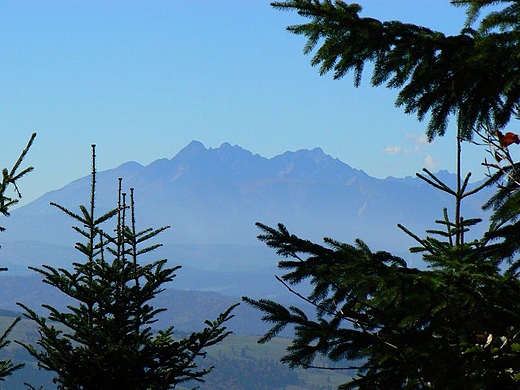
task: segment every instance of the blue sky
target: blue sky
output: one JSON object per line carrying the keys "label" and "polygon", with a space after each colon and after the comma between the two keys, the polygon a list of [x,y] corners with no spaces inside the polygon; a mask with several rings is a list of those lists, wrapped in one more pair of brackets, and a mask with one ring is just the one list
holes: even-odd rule
{"label": "blue sky", "polygon": [[[80,1],[12,1],[0,2],[0,130],[3,137],[2,167],[12,163],[33,131],[39,134],[27,160],[36,170],[21,185],[25,203],[51,190],[59,188],[90,172],[90,143],[97,143],[99,170],[113,168],[131,159],[145,165],[159,158],[171,158],[192,140],[199,140],[207,147],[216,148],[226,141],[267,157],[272,157],[285,151],[321,147],[325,152],[375,177],[414,175],[423,168],[454,170],[454,131],[429,145],[423,135],[426,126],[394,106],[396,91],[369,87],[367,72],[362,88],[354,89],[351,75],[335,82],[330,75],[322,76],[309,63],[311,57],[302,55],[304,39],[286,32],[285,26],[304,21],[295,14],[275,10],[264,0]],[[463,10],[450,6],[449,0],[360,0],[365,15],[387,20],[396,19],[424,25],[449,33],[458,33],[464,22]],[[466,166],[478,178],[485,175],[480,163],[486,155],[482,147],[466,146]]]}

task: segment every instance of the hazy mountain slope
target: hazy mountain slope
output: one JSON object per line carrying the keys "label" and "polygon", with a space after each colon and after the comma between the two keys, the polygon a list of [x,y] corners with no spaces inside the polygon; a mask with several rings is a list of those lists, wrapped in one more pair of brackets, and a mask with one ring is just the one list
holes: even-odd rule
{"label": "hazy mountain slope", "polygon": [[[227,143],[216,149],[206,149],[200,142],[194,141],[172,158],[157,160],[147,166],[131,162],[98,174],[98,213],[103,212],[115,206],[118,177],[123,178],[124,188],[134,187],[136,191],[138,225],[142,227],[168,225],[172,227],[161,239],[166,243],[184,244],[188,243],[205,244],[212,243],[255,244],[258,231],[253,225],[257,220],[271,225],[282,222],[297,233],[319,239],[323,236],[333,236],[341,240],[351,240],[356,237],[361,237],[378,246],[387,246],[396,250],[403,235],[394,227],[398,221],[419,232],[432,226],[432,221],[442,216],[442,207],[452,207],[449,198],[415,178],[378,180],[327,155],[319,148],[287,153],[268,159]],[[78,204],[88,204],[90,180],[88,175],[58,190],[50,192],[26,206],[14,211],[5,224],[8,230],[4,235],[3,240],[31,240],[57,244],[71,245],[77,239],[70,228],[71,220],[49,204],[51,200],[76,211]],[[471,214],[483,214],[476,207]]]}
{"label": "hazy mountain slope", "polygon": [[[154,307],[168,308],[165,312],[158,314],[159,321],[153,326],[159,329],[174,325],[177,330],[184,331],[198,330],[204,328],[204,320],[214,320],[218,315],[232,305],[241,301],[238,297],[231,297],[215,292],[207,291],[179,290],[174,280],[162,293],[157,295],[153,302]],[[0,276],[0,315],[7,315],[3,310],[10,310],[22,313],[22,309],[16,304],[19,302],[40,313],[48,313],[40,307],[43,303],[50,304],[55,307],[66,310],[66,305],[71,304],[72,300],[56,289],[42,282],[39,275],[14,276],[4,275]],[[242,304],[233,310],[235,317],[229,321],[228,326],[235,334],[260,334],[266,331],[269,327],[260,321],[261,314],[243,303]]]}
{"label": "hazy mountain slope", "polygon": [[[276,296],[280,291],[273,277],[278,257],[255,239],[259,231],[253,224],[258,221],[273,226],[282,221],[293,233],[315,240],[328,236],[348,243],[359,237],[369,243],[373,249],[386,249],[404,257],[413,241],[395,226],[400,222],[419,235],[434,227],[434,220],[442,218],[442,207],[453,209],[450,197],[416,178],[380,180],[327,155],[320,148],[290,152],[268,159],[227,143],[216,149],[208,149],[194,140],[171,159],[159,159],[146,166],[131,162],[97,174],[97,211],[99,216],[116,205],[118,178],[123,178],[124,188],[135,188],[138,229],[168,225],[172,226],[157,239],[165,245],[153,254],[153,258],[168,258],[172,265],[181,264],[186,278],[179,278],[179,288],[217,291],[230,296]],[[11,272],[20,273],[29,265],[50,264],[56,266],[65,266],[75,259],[74,243],[80,238],[71,228],[73,220],[48,203],[53,201],[77,212],[79,204],[89,204],[91,177],[87,175],[14,211],[9,219],[4,219],[7,231],[1,234],[0,266],[10,266]],[[468,202],[468,217],[483,216],[480,206],[487,197],[483,195]],[[439,172],[443,178],[454,181],[454,176],[446,172]]]}

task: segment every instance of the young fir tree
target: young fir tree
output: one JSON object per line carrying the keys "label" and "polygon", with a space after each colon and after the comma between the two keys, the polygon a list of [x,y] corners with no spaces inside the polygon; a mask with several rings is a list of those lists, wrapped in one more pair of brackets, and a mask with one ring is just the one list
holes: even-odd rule
{"label": "young fir tree", "polygon": [[[292,366],[312,367],[316,356],[323,355],[336,362],[347,362],[345,369],[355,371],[357,376],[340,389],[518,389],[520,380],[520,263],[516,256],[520,247],[519,165],[510,158],[508,146],[520,143],[519,135],[499,132],[513,117],[518,117],[520,69],[518,65],[520,8],[517,1],[453,1],[455,5],[468,6],[468,23],[458,36],[448,36],[427,28],[396,21],[386,22],[360,17],[361,6],[340,1],[293,0],[274,3],[275,8],[294,10],[311,21],[307,23],[289,27],[289,31],[307,36],[306,53],[318,47],[311,63],[319,65],[322,74],[332,70],[338,79],[353,69],[357,86],[365,64],[371,62],[375,65],[371,83],[400,89],[397,101],[409,113],[416,112],[419,119],[431,115],[427,133],[430,139],[445,133],[448,119],[453,114],[457,122],[457,185],[452,189],[429,171],[419,176],[439,190],[453,195],[454,210],[445,210],[438,229],[432,230],[423,238],[401,226],[419,244],[410,251],[421,254],[427,268],[423,270],[409,267],[405,260],[384,251],[373,252],[359,239],[352,246],[326,237],[324,246],[292,235],[281,223],[276,229],[258,223],[263,232],[258,238],[286,258],[278,264],[284,274],[279,279],[289,290],[315,308],[311,316],[297,306],[286,307],[272,300],[244,298],[246,302],[264,313],[263,319],[274,325],[259,342],[267,342],[287,326],[294,326],[295,338],[282,360]],[[491,145],[494,162],[485,164],[496,171],[485,185],[497,184],[498,191],[485,206],[493,211],[490,227],[482,238],[467,240],[468,231],[478,220],[464,218],[460,209],[464,199],[484,187],[468,190],[469,175],[463,178],[460,167],[461,141],[471,139],[478,134]],[[313,289],[308,295],[299,293],[296,286],[307,280]],[[483,8],[492,4],[498,7],[480,19],[476,17]],[[478,30],[470,27],[477,19],[481,21]]]}
{"label": "young fir tree", "polygon": [[[177,384],[193,380],[200,381],[213,367],[198,368],[198,358],[204,355],[204,349],[221,341],[230,333],[223,324],[231,318],[232,306],[213,321],[206,321],[205,328],[184,338],[176,338],[173,326],[157,332],[152,330],[152,325],[157,321],[156,315],[166,309],[153,307],[152,299],[164,289],[166,284],[172,280],[180,266],[167,267],[167,260],[163,259],[144,264],[139,263],[139,257],[158,248],[159,244],[147,244],[150,240],[168,227],[136,231],[133,189],[128,204],[127,195],[121,192],[121,179],[117,207],[99,217],[95,215],[95,191],[96,183],[95,150],[93,145],[91,196],[89,208],[80,205],[80,213],[75,213],[62,206],[54,204],[81,225],[73,227],[86,241],[75,246],[85,257],[85,262],[73,264],[72,270],[54,268],[47,265],[33,269],[43,275],[43,281],[59,290],[74,300],[65,312],[48,304],[41,305],[49,311],[47,318],[22,304],[18,304],[26,310],[25,316],[38,324],[39,334],[38,346],[22,344],[38,361],[40,367],[56,374],[54,381],[63,389],[99,390],[120,388],[127,389],[173,389]],[[114,233],[107,232],[104,227],[112,218],[117,218]]]}
{"label": "young fir tree", "polygon": [[[33,166],[21,169],[21,165],[29,150],[37,134],[33,133],[24,149],[11,169],[4,168],[2,171],[2,179],[0,182],[0,213],[6,217],[10,215],[10,209],[19,202],[22,196],[17,184],[20,179],[33,170]],[[3,381],[15,371],[24,366],[23,364],[14,364],[11,359],[0,360],[0,381]],[[12,342],[8,339],[11,332],[16,325],[21,320],[18,316],[11,324],[0,336],[0,350],[6,348]],[[8,268],[0,268],[0,271],[6,271]],[[0,226],[0,232],[6,229]],[[8,194],[12,190],[15,195]]]}

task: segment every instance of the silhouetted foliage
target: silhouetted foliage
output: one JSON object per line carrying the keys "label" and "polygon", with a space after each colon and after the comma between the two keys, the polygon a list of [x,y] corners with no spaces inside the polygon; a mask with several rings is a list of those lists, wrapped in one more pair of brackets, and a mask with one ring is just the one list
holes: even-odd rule
{"label": "silhouetted foliage", "polygon": [[[276,9],[293,10],[303,17],[309,19],[308,23],[289,26],[288,31],[308,38],[304,50],[306,54],[314,52],[311,64],[319,67],[320,74],[331,72],[336,80],[353,70],[355,86],[360,85],[363,70],[368,63],[374,64],[371,85],[399,89],[395,105],[403,107],[406,113],[415,113],[420,121],[429,116],[427,134],[430,139],[445,133],[450,116],[455,116],[463,139],[472,139],[474,127],[491,124],[497,128],[503,128],[517,110],[520,97],[520,66],[517,59],[520,54],[520,36],[518,32],[519,9],[517,1],[455,0],[451,4],[467,7],[468,17],[459,34],[450,36],[423,26],[397,21],[382,21],[360,15],[362,8],[360,4],[326,0],[291,0],[271,3]],[[481,20],[477,17],[486,6],[504,4],[504,10],[490,13]],[[479,25],[474,29],[473,24],[480,20]]]}
{"label": "silhouetted foliage", "polygon": [[[312,367],[316,357],[322,355],[356,373],[357,377],[339,389],[518,389],[520,380],[520,261],[514,258],[520,247],[519,166],[511,157],[507,148],[520,142],[517,134],[499,132],[514,117],[518,118],[520,68],[518,64],[520,7],[518,1],[451,1],[455,5],[467,7],[468,18],[459,35],[451,36],[423,27],[397,21],[385,22],[360,16],[361,7],[357,4],[326,0],[291,0],[273,3],[274,8],[296,11],[311,22],[288,27],[290,32],[307,36],[306,53],[316,50],[311,64],[320,66],[320,74],[332,71],[337,79],[354,70],[355,86],[359,85],[364,65],[373,62],[372,84],[399,89],[396,103],[408,113],[416,113],[419,120],[430,115],[427,133],[430,140],[445,133],[449,117],[454,116],[457,123],[457,183],[453,189],[428,170],[417,175],[437,189],[454,196],[453,218],[446,208],[437,229],[429,230],[424,238],[399,225],[418,244],[409,251],[421,254],[427,269],[410,268],[404,259],[383,251],[373,252],[361,239],[350,245],[325,237],[323,246],[298,237],[281,224],[274,228],[258,223],[262,233],[259,238],[285,259],[278,263],[283,275],[277,279],[314,309],[311,315],[296,305],[288,307],[269,299],[242,299],[264,313],[263,320],[274,325],[258,342],[267,342],[288,326],[294,327],[295,337],[282,361],[293,367]],[[468,186],[470,175],[461,175],[461,143],[476,136],[485,141],[495,162],[484,161],[489,170],[489,180],[472,190]],[[468,231],[481,220],[462,217],[461,206],[464,199],[489,185],[497,185],[497,192],[485,206],[493,212],[490,225],[483,237],[467,241]],[[309,282],[313,290],[307,294],[298,292],[298,284]],[[480,12],[488,5],[496,5],[494,11],[480,17]]]}
{"label": "silhouetted foliage", "polygon": [[[21,165],[29,150],[37,134],[33,132],[26,146],[11,169],[6,168],[2,169],[2,179],[0,182],[0,213],[4,216],[9,216],[11,208],[18,203],[22,196],[17,184],[20,179],[33,170],[33,166],[21,169]],[[8,358],[0,361],[0,381],[3,381],[15,371],[23,367],[23,364],[14,364],[10,358]],[[11,341],[8,338],[12,330],[20,320],[18,316],[5,331],[0,336],[0,349],[3,349],[9,345]],[[14,193],[14,195],[7,194],[11,189]],[[0,232],[6,229],[0,226]],[[6,268],[0,268],[0,271],[6,271]]]}
{"label": "silhouetted foliage", "polygon": [[[35,169],[31,166],[20,170],[21,165],[29,150],[37,134],[33,133],[30,138],[28,143],[11,169],[3,168],[2,171],[2,179],[0,183],[0,213],[5,216],[10,216],[10,209],[18,203],[22,196],[17,184],[20,179]],[[11,189],[14,191],[14,195],[7,194]],[[6,229],[0,226],[0,232]]]}
{"label": "silhouetted foliage", "polygon": [[[49,312],[48,316],[38,315],[35,311],[20,303],[25,310],[25,316],[37,323],[40,336],[37,346],[20,342],[37,361],[42,369],[55,372],[55,381],[62,389],[170,389],[181,383],[192,380],[202,381],[204,376],[211,371],[213,367],[199,367],[197,358],[205,355],[204,349],[221,341],[230,333],[223,324],[230,319],[233,306],[222,313],[213,321],[206,321],[204,329],[182,338],[176,338],[173,326],[157,332],[152,330],[156,315],[166,309],[152,307],[151,300],[165,288],[165,284],[173,280],[180,266],[168,267],[166,258],[141,265],[139,258],[157,248],[161,244],[146,244],[168,227],[136,231],[134,196],[132,188],[128,204],[126,194],[122,192],[120,179],[117,207],[97,217],[95,213],[95,190],[96,185],[95,150],[93,145],[92,183],[89,208],[81,205],[79,214],[59,205],[53,204],[80,224],[73,227],[86,241],[76,243],[76,249],[85,255],[86,261],[82,263],[74,263],[71,270],[54,268],[47,265],[32,269],[44,276],[43,282],[52,286],[74,299],[75,303],[68,306],[68,310],[62,311],[49,304],[41,305]],[[117,220],[113,233],[107,232],[104,227],[113,217]]]}

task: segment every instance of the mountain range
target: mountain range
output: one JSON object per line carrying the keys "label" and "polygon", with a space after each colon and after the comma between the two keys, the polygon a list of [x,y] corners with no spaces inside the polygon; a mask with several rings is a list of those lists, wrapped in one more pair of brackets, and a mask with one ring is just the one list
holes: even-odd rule
{"label": "mountain range", "polygon": [[[392,250],[403,250],[404,236],[395,224],[401,223],[419,235],[441,217],[443,207],[453,208],[453,202],[447,194],[437,191],[417,177],[376,179],[326,154],[319,148],[285,153],[269,159],[225,142],[217,149],[207,148],[199,142],[193,141],[171,159],[159,159],[146,166],[131,161],[97,174],[97,205],[98,215],[116,206],[118,178],[122,178],[124,188],[135,188],[138,225],[144,227],[168,225],[172,227],[161,237],[163,242],[170,245],[189,244],[212,244],[257,245],[255,222],[259,221],[268,225],[283,223],[296,234],[316,240],[329,236],[345,241],[361,238],[374,245]],[[91,175],[86,171],[86,176],[78,179],[60,189],[49,192],[27,205],[14,211],[9,219],[2,221],[7,228],[1,239],[11,241],[34,241],[69,246],[78,238],[70,227],[72,221],[56,208],[50,205],[51,200],[76,212],[80,204],[89,205]],[[485,216],[480,207],[484,198],[467,203],[467,210],[472,216]],[[439,177],[453,183],[456,176],[445,171],[437,172]]]}
{"label": "mountain range", "polygon": [[[97,173],[97,216],[117,206],[117,186],[121,177],[124,189],[134,188],[136,203],[136,218],[138,231],[150,227],[171,226],[157,238],[164,245],[152,254],[183,266],[171,286],[177,289],[217,292],[235,298],[245,295],[256,297],[284,296],[288,293],[274,279],[278,257],[255,238],[260,231],[254,225],[258,221],[271,226],[282,223],[292,232],[302,237],[318,241],[327,236],[346,243],[360,237],[375,250],[387,250],[407,258],[412,266],[420,266],[420,259],[409,257],[407,250],[415,241],[395,226],[400,223],[421,237],[425,231],[436,227],[434,221],[442,218],[443,207],[453,210],[453,198],[416,177],[376,179],[323,152],[320,148],[287,152],[272,158],[266,158],[226,142],[217,148],[207,148],[199,141],[193,141],[170,159],[159,159],[145,166],[135,162],[127,162],[118,167]],[[8,229],[0,235],[0,265],[9,267],[10,271],[2,279],[34,275],[26,267],[47,264],[64,268],[81,259],[73,244],[81,238],[71,227],[73,220],[49,202],[55,202],[77,213],[79,205],[89,204],[91,179],[87,171],[85,176],[59,189],[49,192],[32,202],[13,211],[10,217],[1,222]],[[467,217],[488,218],[480,207],[490,194],[484,192],[467,199],[464,211]],[[455,175],[442,170],[435,175],[452,185],[455,181]],[[7,296],[1,292],[4,283],[0,283],[0,296]]]}

